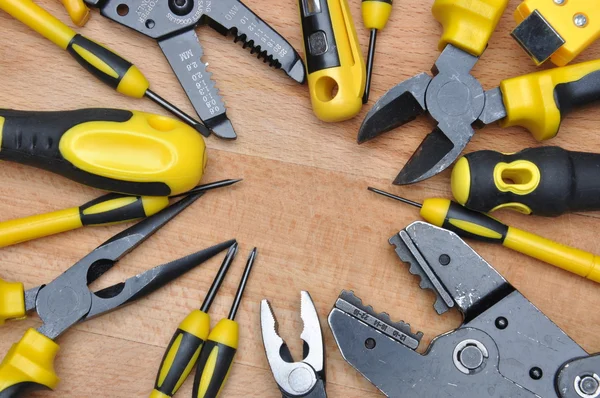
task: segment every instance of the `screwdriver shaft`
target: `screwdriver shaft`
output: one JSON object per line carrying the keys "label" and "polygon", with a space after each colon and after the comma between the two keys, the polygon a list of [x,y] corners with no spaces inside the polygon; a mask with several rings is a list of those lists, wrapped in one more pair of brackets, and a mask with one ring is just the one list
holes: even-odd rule
{"label": "screwdriver shaft", "polygon": [[238,248],[238,244],[236,241],[229,249],[217,274],[214,279],[212,284],[208,291],[204,301],[200,309],[202,312],[207,313],[211,306],[230,266],[234,258],[237,253]]}
{"label": "screwdriver shaft", "polygon": [[392,194],[372,187],[368,187],[368,190],[376,193],[389,198],[408,204],[418,208],[422,208],[422,204],[407,199],[402,197],[398,196]]}
{"label": "screwdriver shaft", "polygon": [[367,62],[366,78],[366,82],[365,89],[363,97],[363,104],[367,104],[369,97],[370,89],[374,59],[376,43],[377,33],[377,29],[373,28],[372,30],[371,28],[369,47]]}
{"label": "screwdriver shaft", "polygon": [[249,257],[245,268],[244,273],[235,296],[228,318],[230,320],[234,320],[242,298],[249,276],[251,270],[255,260],[257,253],[257,248],[254,248],[251,253]]}
{"label": "screwdriver shaft", "polygon": [[187,114],[167,101],[163,98],[149,89],[148,89],[145,94],[147,97],[156,103],[164,109],[173,114],[197,130],[201,134],[205,137],[210,137],[210,132],[207,127],[203,124],[197,121]]}

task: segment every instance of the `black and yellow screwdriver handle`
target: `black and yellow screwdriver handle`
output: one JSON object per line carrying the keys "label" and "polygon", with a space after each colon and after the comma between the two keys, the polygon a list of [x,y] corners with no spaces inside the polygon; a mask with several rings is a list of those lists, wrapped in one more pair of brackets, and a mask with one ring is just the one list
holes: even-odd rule
{"label": "black and yellow screwdriver handle", "polygon": [[506,127],[518,125],[528,129],[535,138],[540,141],[552,138],[558,133],[562,118],[575,108],[584,105],[600,100],[600,60],[586,62],[542,71],[502,81],[500,86],[506,111],[506,117],[502,119],[500,123],[502,127]]}
{"label": "black and yellow screwdriver handle", "polygon": [[239,337],[239,326],[237,322],[229,319],[221,319],[211,331],[205,344],[200,354],[195,377],[192,398],[216,398],[220,393],[227,380],[238,347]]}
{"label": "black and yellow screwdriver handle", "polygon": [[305,59],[308,72],[308,83],[313,111],[318,118],[326,122],[337,122],[349,119],[355,116],[362,108],[362,98],[366,82],[366,67],[347,0],[299,0],[301,20],[304,42]]}
{"label": "black and yellow screwdriver handle", "polygon": [[584,251],[558,243],[531,233],[510,227],[487,215],[466,208],[447,199],[435,198],[424,200],[420,214],[425,220],[437,226],[453,231],[462,237],[471,238],[490,243],[498,243],[519,252],[594,281],[600,284],[600,257]]}
{"label": "black and yellow screwdriver handle", "polygon": [[54,370],[54,359],[59,350],[59,346],[55,342],[34,329],[28,329],[20,341],[12,346],[0,364],[0,398],[15,398],[22,397],[34,390],[53,390],[60,381]]}
{"label": "black and yellow screwdriver handle", "polygon": [[490,150],[473,152],[459,159],[452,172],[452,191],[455,199],[461,204],[476,211],[489,212],[504,208],[512,209],[527,214],[546,216],[557,216],[567,212],[600,210],[600,180],[597,175],[600,168],[600,154],[567,151],[559,147],[539,147],[526,149],[514,154],[504,154]]}
{"label": "black and yellow screwdriver handle", "polygon": [[168,196],[185,192],[195,187],[202,177],[206,161],[204,141],[193,128],[177,120],[157,115],[133,111],[109,109],[85,109],[72,111],[50,112],[37,112],[0,110],[0,160],[7,160],[40,168],[60,175],[80,183],[100,189],[133,195]]}
{"label": "black and yellow screwdriver handle", "polygon": [[0,0],[0,8],[68,52],[85,68],[99,79],[121,93],[134,98],[142,98],[146,93],[149,87],[149,83],[139,69],[117,54],[77,33],[43,9],[30,0]]}
{"label": "black and yellow screwdriver handle", "polygon": [[197,361],[204,343],[208,339],[210,328],[210,318],[208,314],[199,310],[195,310],[186,317],[180,324],[177,330],[171,339],[161,363],[154,388],[150,395],[150,398],[164,398],[171,397],[177,392],[192,370]]}
{"label": "black and yellow screwdriver handle", "polygon": [[167,207],[169,203],[169,197],[153,196],[128,196],[120,194],[108,194],[91,201],[81,206],[18,219],[0,222],[0,247],[3,247],[68,231],[85,226],[102,225],[131,221],[141,218],[148,217]]}

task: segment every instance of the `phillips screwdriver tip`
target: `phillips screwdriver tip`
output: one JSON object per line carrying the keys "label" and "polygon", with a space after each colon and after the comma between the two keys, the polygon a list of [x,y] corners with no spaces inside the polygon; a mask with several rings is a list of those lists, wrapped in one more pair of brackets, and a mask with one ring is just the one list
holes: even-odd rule
{"label": "phillips screwdriver tip", "polygon": [[398,196],[392,194],[372,187],[368,187],[368,190],[376,193],[389,198],[414,206],[420,208],[422,208],[422,204],[407,199],[402,197]]}

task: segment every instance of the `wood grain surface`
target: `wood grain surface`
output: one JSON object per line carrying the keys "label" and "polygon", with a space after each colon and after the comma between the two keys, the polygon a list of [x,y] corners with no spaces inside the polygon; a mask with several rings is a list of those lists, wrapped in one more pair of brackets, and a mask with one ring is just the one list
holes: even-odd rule
{"label": "wood grain surface", "polygon": [[[371,101],[354,120],[336,124],[321,123],[312,113],[306,86],[299,86],[280,71],[270,69],[230,40],[203,26],[197,31],[210,67],[240,138],[232,143],[208,138],[209,162],[204,182],[227,178],[245,178],[233,188],[211,192],[121,262],[94,287],[104,287],[153,266],[230,238],[237,238],[242,249],[210,312],[214,322],[227,314],[248,252],[256,245],[260,252],[237,318],[241,326],[240,349],[223,397],[280,397],[263,352],[259,322],[259,300],[268,297],[275,309],[282,334],[298,359],[301,355],[300,289],[310,291],[321,317],[327,352],[327,390],[330,397],[378,397],[382,395],[341,358],[325,319],[341,289],[353,289],[364,301],[426,333],[420,351],[426,347],[431,338],[461,324],[457,311],[440,317],[432,310],[433,295],[418,288],[418,281],[397,258],[387,239],[419,217],[416,210],[367,192],[368,184],[419,200],[429,197],[450,197],[449,171],[411,187],[392,187],[392,180],[431,127],[428,121],[420,119],[399,130],[358,147],[355,134],[371,104],[393,85],[422,71],[428,71],[439,54],[436,46],[442,29],[430,14],[431,1],[397,1],[387,28],[379,35]],[[179,321],[200,304],[222,259],[216,258],[171,284],[126,308],[76,326],[59,339],[61,349],[55,367],[62,380],[54,395],[44,391],[34,396],[81,397],[140,397],[149,395],[162,354]],[[150,100],[135,100],[120,95],[95,80],[68,55],[20,23],[0,11],[0,106],[28,110],[56,110],[89,107],[114,107],[162,113]],[[599,316],[600,290],[596,284],[499,246],[472,242],[474,248],[549,317],[590,353],[600,351]],[[23,282],[27,288],[48,282],[106,239],[124,228],[116,226],[87,228],[2,249],[0,253],[0,278]],[[102,193],[37,169],[4,162],[0,170],[0,221],[80,205]],[[137,65],[149,79],[155,91],[193,115],[192,108],[156,43],[93,12],[91,20],[80,32],[111,47]],[[496,215],[505,222],[590,252],[600,253],[600,212],[574,214],[548,219],[503,212]],[[537,70],[509,34],[518,0],[512,0],[474,74],[488,90],[505,78]],[[568,116],[558,137],[547,143],[573,150],[600,152],[600,110],[591,105]],[[300,50],[303,46],[296,0],[246,0],[247,4]],[[490,126],[475,135],[466,151],[489,149],[511,152],[539,144],[523,129]],[[3,355],[28,327],[38,327],[40,320],[35,317],[24,321],[7,323],[1,330],[0,351]],[[359,0],[349,0],[365,55],[369,36],[362,24]],[[67,14],[58,1],[40,0],[39,4],[70,25]],[[594,44],[577,61],[600,58],[600,43]],[[191,395],[191,377],[177,396]]]}

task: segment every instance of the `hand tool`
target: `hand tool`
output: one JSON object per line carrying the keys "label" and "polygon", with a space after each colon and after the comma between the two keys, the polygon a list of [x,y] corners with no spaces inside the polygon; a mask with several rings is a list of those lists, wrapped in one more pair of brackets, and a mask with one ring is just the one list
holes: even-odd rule
{"label": "hand tool", "polygon": [[63,5],[67,11],[73,23],[80,27],[82,27],[86,24],[89,19],[90,14],[89,9],[82,0],[60,0]]}
{"label": "hand tool", "polygon": [[516,9],[514,17],[518,25],[511,34],[538,66],[549,59],[557,66],[563,66],[569,63],[591,44],[600,36],[600,9],[593,0],[577,0],[573,1],[561,0],[548,1],[540,0],[525,0]]}
{"label": "hand tool", "polygon": [[203,344],[208,337],[210,328],[210,318],[208,312],[215,297],[238,250],[238,245],[236,241],[230,248],[210,288],[200,309],[192,312],[182,321],[172,338],[166,350],[160,366],[155,385],[149,398],[162,398],[174,396],[195,366]]}
{"label": "hand tool", "polygon": [[591,253],[567,246],[539,236],[507,225],[485,214],[470,210],[450,200],[439,198],[426,199],[422,204],[373,188],[367,188],[372,191],[379,194],[419,208],[421,216],[428,222],[452,231],[463,237],[471,238],[490,243],[497,243],[521,253],[594,281],[600,283],[600,258]]}
{"label": "hand tool", "polygon": [[185,193],[169,197],[151,196],[139,196],[135,197],[118,194],[108,194],[93,200],[81,206],[4,222],[0,222],[0,247],[3,247],[59,233],[68,231],[85,226],[94,226],[111,224],[129,221],[150,216],[165,208],[169,205],[169,198],[199,193],[203,194],[209,190],[231,185],[241,180],[225,180],[199,186]]}
{"label": "hand tool", "polygon": [[77,33],[30,0],[0,0],[0,8],[16,19],[28,26],[66,51],[82,66],[100,80],[120,93],[135,98],[147,97],[195,129],[204,136],[211,135],[206,127],[149,89],[149,82],[137,67],[111,50]]}
{"label": "hand tool", "polygon": [[167,117],[134,111],[99,108],[52,112],[35,112],[0,109],[0,160],[12,161],[46,170],[80,183],[100,189],[134,195],[167,196],[185,192],[195,187],[202,177],[207,160],[204,140],[195,131],[179,121]]}
{"label": "hand tool", "polygon": [[502,127],[518,125],[527,128],[538,141],[554,137],[558,132],[562,118],[574,108],[600,99],[600,60],[547,70],[505,80],[498,87],[484,92],[483,87],[470,73],[483,51],[506,5],[507,0],[477,0],[463,3],[445,0],[435,0],[432,11],[445,28],[440,45],[443,49],[432,70],[434,77],[422,73],[397,85],[380,98],[367,115],[360,129],[358,143],[365,142],[385,132],[407,123],[422,114],[428,113],[438,125],[424,140],[395,179],[394,184],[404,185],[421,181],[440,173],[456,160],[473,135],[475,129],[499,120]]}
{"label": "hand tool", "polygon": [[504,154],[493,151],[479,151],[468,154],[457,161],[452,173],[452,191],[455,198],[460,204],[477,211],[488,212],[504,208],[512,209],[527,214],[547,216],[557,216],[567,212],[600,210],[600,183],[597,178],[600,168],[600,154],[568,151],[558,147],[539,147],[526,149],[514,154]]}
{"label": "hand tool", "polygon": [[299,0],[301,21],[309,89],[313,111],[320,120],[327,122],[337,122],[346,120],[355,116],[362,107],[362,96],[365,89],[366,73],[364,61],[349,6],[346,0]]}
{"label": "hand tool", "polygon": [[50,283],[24,291],[22,284],[10,284],[3,287],[2,294],[5,311],[0,319],[24,318],[27,312],[35,310],[43,323],[39,328],[28,330],[20,341],[11,348],[0,365],[0,397],[7,398],[22,396],[32,389],[54,389],[60,380],[54,372],[53,362],[59,347],[54,341],[72,326],[130,303],[161,287],[232,245],[234,241],[225,242],[182,258],[146,271],[123,282],[95,292],[89,290],[88,285],[101,276],[123,257],[134,249],[198,198],[198,194],[186,198],[114,236],[82,259]]}
{"label": "hand tool", "polygon": [[237,290],[228,318],[220,320],[217,324],[211,331],[201,349],[197,364],[192,397],[197,398],[216,398],[220,393],[228,378],[239,343],[239,324],[234,320],[238,309],[253,265],[257,254],[257,248],[254,248],[249,256],[242,278]]}
{"label": "hand tool", "polygon": [[423,222],[414,222],[388,240],[402,261],[409,264],[409,273],[420,276],[420,288],[432,290],[436,296],[436,310],[439,315],[454,307],[463,315],[463,323],[456,329],[435,337],[422,355],[417,350],[423,333],[413,333],[409,324],[402,322],[391,322],[387,314],[377,314],[371,306],[366,306],[351,292],[343,291],[329,315],[329,324],[344,359],[388,397],[440,397],[459,398],[504,397],[535,397],[590,398],[600,394],[600,354],[590,355],[510,284],[489,264],[454,233]]}
{"label": "hand tool", "polygon": [[307,398],[326,398],[325,383],[325,350],[322,332],[317,311],[310,295],[307,291],[301,291],[301,317],[304,327],[300,336],[304,343],[303,350],[303,360],[295,363],[286,343],[279,335],[277,321],[270,304],[265,298],[261,302],[261,327],[263,343],[271,371],[284,398],[302,397]]}
{"label": "hand tool", "polygon": [[371,82],[377,35],[378,30],[382,30],[386,25],[391,13],[393,0],[362,0],[361,9],[364,23],[366,28],[370,30],[370,38],[367,62],[366,82],[365,91],[363,97],[363,104],[368,103]]}
{"label": "hand tool", "polygon": [[195,31],[197,26],[206,24],[225,36],[232,33],[236,42],[241,41],[244,48],[250,47],[251,54],[255,54],[270,66],[284,71],[294,80],[301,84],[305,81],[306,73],[300,56],[287,41],[239,0],[200,1],[186,0],[151,2],[144,0],[85,0],[86,4],[99,9],[102,15],[157,41],[197,113],[207,127],[220,138],[235,139],[236,134],[226,114],[225,105],[205,64],[201,59],[204,54]]}

